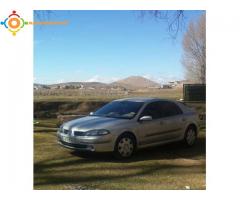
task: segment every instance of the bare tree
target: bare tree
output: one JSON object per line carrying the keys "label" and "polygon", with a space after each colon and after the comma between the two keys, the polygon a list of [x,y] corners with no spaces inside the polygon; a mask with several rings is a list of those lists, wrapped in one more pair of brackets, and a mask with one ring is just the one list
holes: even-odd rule
{"label": "bare tree", "polygon": [[170,36],[174,39],[176,39],[177,36],[179,31],[181,31],[184,26],[184,11],[182,10],[174,10],[176,11],[170,10],[172,11],[164,10],[149,10],[147,11],[140,11],[140,17],[143,18],[147,15],[149,15],[153,17],[157,20],[166,21],[167,26],[167,30]]}
{"label": "bare tree", "polygon": [[201,15],[197,22],[190,22],[190,23],[186,32],[184,36],[182,44],[183,48],[182,63],[185,69],[185,73],[186,79],[192,81],[196,83],[206,83],[206,15],[204,14],[202,15]]}

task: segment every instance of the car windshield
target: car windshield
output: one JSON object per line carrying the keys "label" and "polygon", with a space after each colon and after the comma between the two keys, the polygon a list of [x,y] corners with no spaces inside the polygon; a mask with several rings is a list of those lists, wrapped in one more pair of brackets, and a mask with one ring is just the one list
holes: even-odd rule
{"label": "car windshield", "polygon": [[92,114],[92,116],[100,116],[116,118],[131,119],[136,115],[143,104],[143,102],[138,102],[130,101],[124,100],[126,101],[114,101],[110,103],[107,104]]}

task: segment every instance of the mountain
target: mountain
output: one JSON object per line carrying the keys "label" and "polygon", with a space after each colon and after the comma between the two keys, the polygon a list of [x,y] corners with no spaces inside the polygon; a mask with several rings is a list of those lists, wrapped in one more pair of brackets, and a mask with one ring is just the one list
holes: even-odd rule
{"label": "mountain", "polygon": [[41,88],[55,89],[59,88],[66,89],[83,88],[96,88],[94,89],[103,88],[107,88],[111,86],[108,86],[108,84],[97,82],[67,82],[65,83],[49,84],[36,84],[35,82],[34,87],[34,88],[43,89]]}
{"label": "mountain", "polygon": [[115,82],[111,83],[112,85],[122,87],[129,89],[139,89],[155,87],[160,87],[160,85],[159,84],[155,82],[140,76],[131,76],[124,79],[120,80],[119,80]]}
{"label": "mountain", "polygon": [[34,88],[35,90],[42,89],[98,89],[96,90],[103,89],[107,89],[105,90],[114,89],[125,90],[125,88],[120,86],[108,84],[107,83],[95,82],[66,82],[66,83],[48,84],[42,84],[34,83]]}
{"label": "mountain", "polygon": [[34,89],[49,89],[49,87],[47,85],[43,84],[34,83]]}
{"label": "mountain", "polygon": [[104,83],[98,82],[67,82],[65,83],[61,83],[48,85],[48,86],[53,87],[62,87],[60,88],[69,87],[79,88],[83,87],[86,88],[91,87],[96,88],[107,87],[108,85]]}
{"label": "mountain", "polygon": [[35,83],[34,85],[34,89],[36,90],[41,89],[82,89],[80,88],[89,89],[106,89],[131,90],[143,89],[152,88],[157,88],[161,86],[159,84],[155,82],[140,76],[131,76],[126,78],[109,84],[105,83],[97,82],[70,82],[54,84],[39,84]]}

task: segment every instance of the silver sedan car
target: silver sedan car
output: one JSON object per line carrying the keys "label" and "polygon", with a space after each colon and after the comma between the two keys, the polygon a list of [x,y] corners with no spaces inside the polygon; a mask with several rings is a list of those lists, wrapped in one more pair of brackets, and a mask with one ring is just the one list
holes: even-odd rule
{"label": "silver sedan car", "polygon": [[127,98],[112,101],[88,116],[69,121],[63,124],[59,129],[57,134],[59,143],[64,147],[81,151],[104,152],[113,152],[116,157],[121,158],[126,158],[131,156],[137,149],[174,142],[183,140],[186,145],[191,146],[194,144],[197,138],[198,130],[198,116],[196,112],[182,103],[177,101],[154,98]]}

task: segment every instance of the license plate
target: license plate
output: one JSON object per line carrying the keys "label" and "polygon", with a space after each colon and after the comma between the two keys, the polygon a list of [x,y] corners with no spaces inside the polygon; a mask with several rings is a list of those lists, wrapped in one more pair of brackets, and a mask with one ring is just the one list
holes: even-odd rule
{"label": "license plate", "polygon": [[63,136],[62,137],[62,141],[69,143],[71,143],[71,139],[69,137]]}

